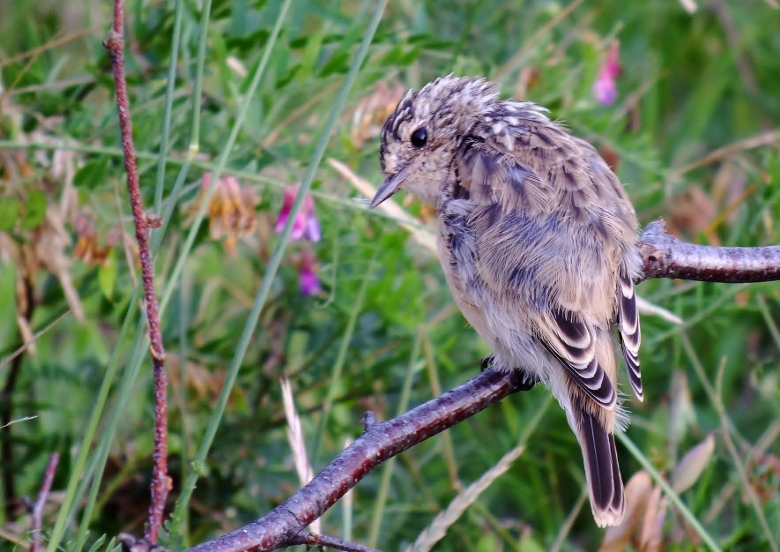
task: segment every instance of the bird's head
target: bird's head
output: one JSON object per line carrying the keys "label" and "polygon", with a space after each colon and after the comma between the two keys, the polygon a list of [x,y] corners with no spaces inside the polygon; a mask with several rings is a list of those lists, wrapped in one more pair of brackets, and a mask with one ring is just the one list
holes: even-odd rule
{"label": "bird's head", "polygon": [[375,207],[401,189],[406,189],[430,205],[436,206],[441,185],[451,176],[453,158],[463,140],[484,108],[497,100],[498,95],[495,85],[481,79],[448,77],[434,80],[417,92],[408,92],[385,123],[381,135],[380,159],[385,180],[372,201],[371,207]]}

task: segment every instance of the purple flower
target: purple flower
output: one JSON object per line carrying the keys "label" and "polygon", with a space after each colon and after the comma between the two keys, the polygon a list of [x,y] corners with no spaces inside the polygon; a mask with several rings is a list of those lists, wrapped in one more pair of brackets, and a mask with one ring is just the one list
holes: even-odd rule
{"label": "purple flower", "polygon": [[[291,241],[296,241],[304,237],[313,242],[318,242],[321,238],[321,231],[319,223],[314,212],[314,202],[312,196],[306,195],[304,198],[302,207],[295,219],[290,236]],[[287,221],[297,193],[297,187],[285,187],[283,195],[283,203],[275,229],[276,234],[281,233]]]}
{"label": "purple flower", "polygon": [[307,249],[303,251],[299,268],[299,281],[300,291],[303,296],[314,296],[322,293],[322,289],[319,282],[319,279],[316,273],[316,262],[312,252]]}
{"label": "purple flower", "polygon": [[615,41],[611,46],[604,61],[599,70],[598,77],[593,87],[593,93],[597,101],[603,105],[610,105],[617,99],[617,89],[615,80],[620,72],[620,68],[618,59],[619,55],[619,42]]}

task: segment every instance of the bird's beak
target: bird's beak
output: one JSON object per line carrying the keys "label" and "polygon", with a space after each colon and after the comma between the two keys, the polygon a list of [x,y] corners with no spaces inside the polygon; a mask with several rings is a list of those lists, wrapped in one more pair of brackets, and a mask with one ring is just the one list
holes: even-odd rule
{"label": "bird's beak", "polygon": [[407,176],[407,169],[403,169],[395,174],[387,177],[382,185],[377,192],[371,203],[370,207],[374,208],[386,200],[400,189]]}

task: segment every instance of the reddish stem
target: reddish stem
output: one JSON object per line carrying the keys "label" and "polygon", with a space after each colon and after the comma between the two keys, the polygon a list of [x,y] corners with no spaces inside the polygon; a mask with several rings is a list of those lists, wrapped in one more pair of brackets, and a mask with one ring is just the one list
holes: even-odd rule
{"label": "reddish stem", "polygon": [[153,460],[154,464],[151,488],[151,503],[145,537],[151,543],[157,542],[164,512],[166,500],[172,484],[167,472],[167,374],[165,368],[165,355],[159,321],[158,302],[155,294],[153,268],[149,245],[149,226],[144,212],[139,183],[133,139],[129,105],[124,68],[124,45],[123,34],[124,0],[115,0],[113,27],[103,44],[110,54],[115,84],[118,113],[130,201],[138,245],[153,367],[155,428]]}

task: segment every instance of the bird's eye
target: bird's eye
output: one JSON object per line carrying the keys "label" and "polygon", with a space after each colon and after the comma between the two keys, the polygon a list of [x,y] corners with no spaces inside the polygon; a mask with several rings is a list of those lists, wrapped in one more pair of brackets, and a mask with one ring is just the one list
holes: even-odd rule
{"label": "bird's eye", "polygon": [[418,148],[422,147],[426,144],[427,140],[427,131],[425,127],[420,127],[411,134],[411,142],[414,147]]}

